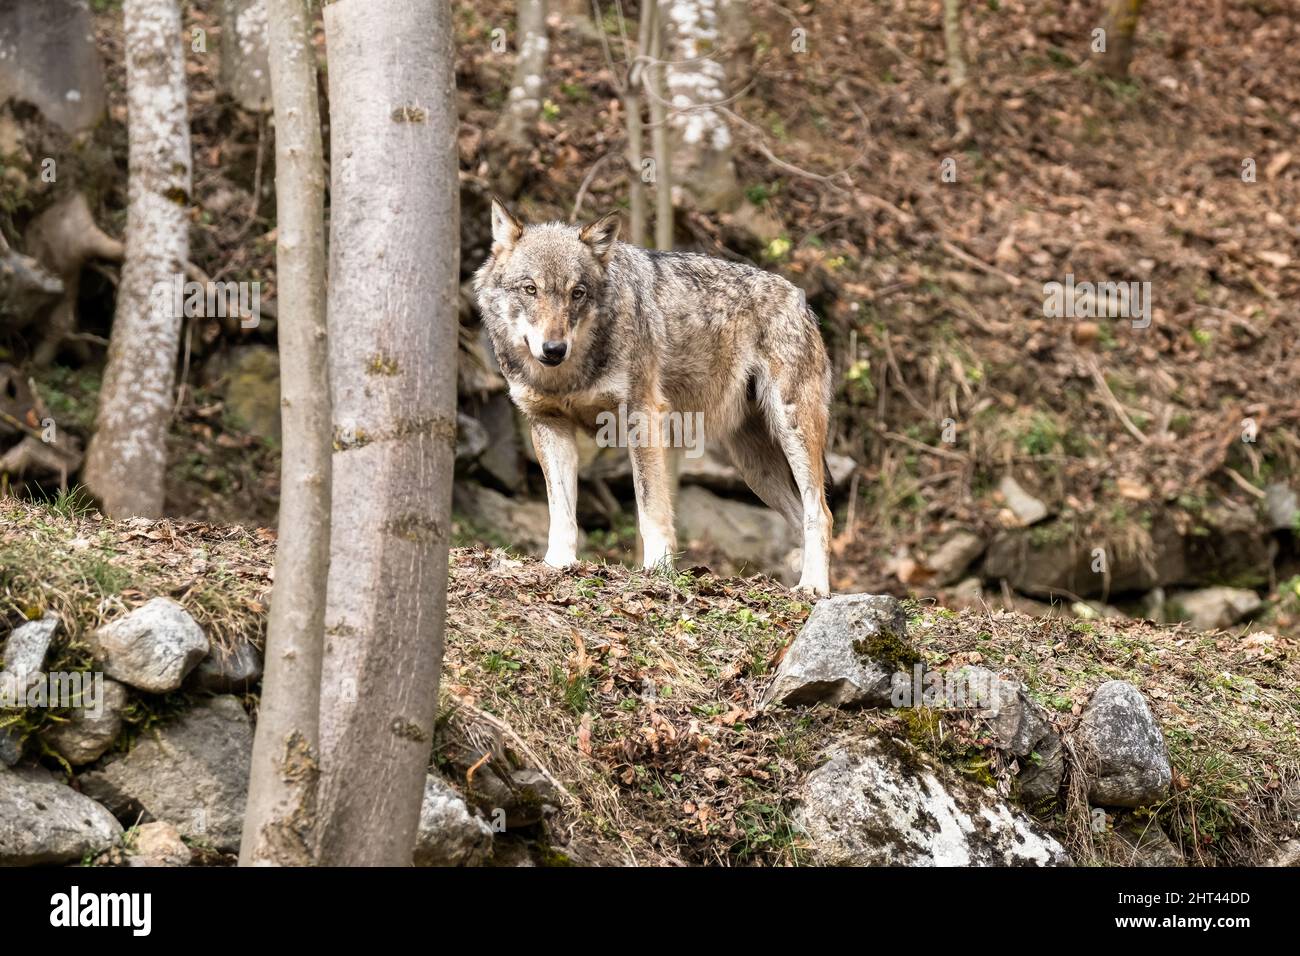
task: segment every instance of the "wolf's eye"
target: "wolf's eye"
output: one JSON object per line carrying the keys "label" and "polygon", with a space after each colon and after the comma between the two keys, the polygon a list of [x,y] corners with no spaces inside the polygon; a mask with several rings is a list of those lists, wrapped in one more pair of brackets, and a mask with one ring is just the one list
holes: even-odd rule
{"label": "wolf's eye", "polygon": [[535,284],[528,282],[523,285],[522,289],[525,294],[529,296],[535,296],[537,293],[537,288]]}
{"label": "wolf's eye", "polygon": [[586,288],[580,285],[574,287],[571,293],[572,298],[574,302],[581,302],[586,296]]}

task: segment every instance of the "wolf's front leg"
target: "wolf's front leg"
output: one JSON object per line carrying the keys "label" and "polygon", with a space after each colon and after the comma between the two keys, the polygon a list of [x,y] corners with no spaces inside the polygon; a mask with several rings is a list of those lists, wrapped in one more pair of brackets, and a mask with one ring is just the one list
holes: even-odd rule
{"label": "wolf's front leg", "polygon": [[673,509],[668,470],[667,452],[661,443],[656,442],[646,447],[630,447],[630,451],[638,513],[638,528],[641,534],[643,554],[642,565],[646,568],[671,568],[675,554],[676,544]]}
{"label": "wolf's front leg", "polygon": [[578,470],[578,454],[573,424],[557,419],[539,419],[531,423],[532,442],[545,477],[549,515],[549,537],[545,563],[554,567],[563,567],[576,562],[577,530],[576,505]]}

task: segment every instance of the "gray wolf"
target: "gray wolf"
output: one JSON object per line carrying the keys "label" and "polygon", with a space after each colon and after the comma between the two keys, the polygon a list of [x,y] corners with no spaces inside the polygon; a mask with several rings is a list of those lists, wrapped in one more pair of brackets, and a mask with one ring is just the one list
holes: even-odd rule
{"label": "gray wolf", "polygon": [[698,417],[709,440],[721,444],[751,489],[802,533],[802,570],[797,589],[817,595],[828,594],[831,517],[825,497],[825,458],[832,374],[815,318],[795,285],[757,268],[698,254],[649,251],[619,241],[616,212],[583,226],[554,223],[524,225],[497,199],[492,200],[492,250],[473,280],[477,302],[514,402],[526,415],[546,483],[550,518],[546,563],[561,567],[576,561],[577,428],[593,432],[613,413],[649,424],[629,446],[645,567],[671,566],[676,546],[667,456],[671,451],[662,422],[671,415]]}

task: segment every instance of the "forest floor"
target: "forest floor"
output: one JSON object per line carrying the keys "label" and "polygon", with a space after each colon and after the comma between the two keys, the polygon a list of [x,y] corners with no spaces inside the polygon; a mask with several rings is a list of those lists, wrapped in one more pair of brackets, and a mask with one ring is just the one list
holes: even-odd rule
{"label": "forest floor", "polygon": [[[584,564],[561,572],[496,550],[452,550],[442,690],[444,705],[465,701],[503,719],[572,795],[544,835],[579,860],[677,864],[799,863],[800,841],[791,824],[791,790],[829,747],[848,735],[879,734],[908,742],[985,785],[1009,792],[1012,777],[971,711],[927,708],[843,711],[825,707],[760,712],[757,703],[776,665],[810,608],[785,589],[761,581],[633,572],[617,564]],[[1190,864],[1257,864],[1289,837],[1300,796],[1300,661],[1295,641],[1119,622],[1029,618],[1012,612],[961,612],[909,603],[908,641],[931,668],[977,664],[1017,675],[1064,733],[1071,729],[1092,692],[1106,679],[1128,680],[1142,689],[1163,729],[1175,772],[1173,794],[1146,816],[1160,825]],[[0,498],[0,611],[9,626],[49,610],[65,622],[50,668],[89,666],[80,637],[107,615],[164,594],[184,604],[217,642],[262,639],[272,574],[275,535],[189,522],[109,521],[66,501],[50,506]],[[1108,832],[1098,832],[1068,774],[1061,804],[1037,808],[1041,818],[1081,862],[1131,862],[1132,851]],[[176,694],[144,699],[132,720],[143,727],[177,714],[189,703]]]}

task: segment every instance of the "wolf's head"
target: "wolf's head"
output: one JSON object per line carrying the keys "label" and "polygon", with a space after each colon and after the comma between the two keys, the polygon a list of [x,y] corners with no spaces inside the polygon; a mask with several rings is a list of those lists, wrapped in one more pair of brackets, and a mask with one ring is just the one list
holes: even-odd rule
{"label": "wolf's head", "polygon": [[474,276],[477,301],[504,368],[535,375],[562,365],[581,352],[600,316],[607,266],[615,246],[618,229],[616,212],[582,227],[557,223],[523,225],[494,197],[491,209],[493,245],[491,255]]}

